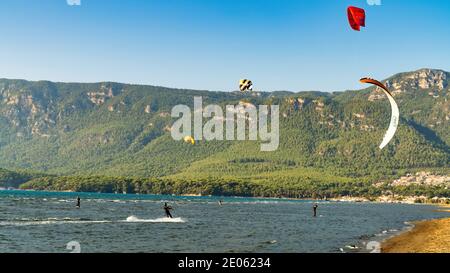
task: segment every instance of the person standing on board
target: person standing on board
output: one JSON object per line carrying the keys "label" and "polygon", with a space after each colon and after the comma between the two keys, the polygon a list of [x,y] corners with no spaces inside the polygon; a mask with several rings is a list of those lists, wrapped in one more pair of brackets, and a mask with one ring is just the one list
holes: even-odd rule
{"label": "person standing on board", "polygon": [[167,217],[169,218],[173,218],[170,212],[170,210],[174,209],[166,204],[168,203],[165,203],[164,207],[163,208],[165,211]]}
{"label": "person standing on board", "polygon": [[318,206],[316,202],[313,206],[313,217],[317,217],[317,210]]}
{"label": "person standing on board", "polygon": [[77,200],[76,208],[80,208],[81,206],[81,200],[79,196],[78,195]]}

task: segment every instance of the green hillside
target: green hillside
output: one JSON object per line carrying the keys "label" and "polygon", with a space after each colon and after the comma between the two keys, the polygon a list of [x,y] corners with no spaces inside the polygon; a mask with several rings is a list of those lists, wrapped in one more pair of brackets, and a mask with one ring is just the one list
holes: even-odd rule
{"label": "green hillside", "polygon": [[[201,190],[202,184],[215,183],[222,188],[232,182],[261,186],[260,191],[274,194],[281,189],[298,193],[302,190],[322,185],[326,188],[358,184],[370,185],[375,182],[391,180],[407,173],[422,170],[431,170],[449,174],[450,152],[450,101],[449,73],[438,70],[423,69],[418,71],[399,74],[387,79],[386,83],[394,94],[401,111],[400,125],[394,140],[381,152],[378,147],[389,124],[390,106],[383,94],[372,88],[356,91],[328,93],[314,92],[263,92],[247,94],[236,92],[220,92],[170,89],[161,87],[106,83],[87,84],[40,82],[31,82],[19,80],[0,80],[0,167],[7,169],[37,171],[67,177],[119,177],[138,179],[158,179],[157,185],[164,182],[180,185],[181,193],[189,193],[184,187],[190,183],[200,183],[191,191],[211,193],[211,189]],[[255,104],[280,104],[280,147],[275,152],[260,152],[260,143],[249,141],[201,141],[194,146],[172,140],[169,130],[174,120],[170,116],[171,107],[178,104],[193,105],[193,96],[202,96],[204,105],[210,104],[229,105],[243,101]],[[160,192],[175,191],[159,188]],[[35,188],[39,181],[33,181]]]}

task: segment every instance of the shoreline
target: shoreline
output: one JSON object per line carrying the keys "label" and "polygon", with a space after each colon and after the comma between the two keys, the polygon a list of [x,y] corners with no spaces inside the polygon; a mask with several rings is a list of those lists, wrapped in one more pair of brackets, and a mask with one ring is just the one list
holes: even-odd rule
{"label": "shoreline", "polygon": [[[435,200],[432,198],[427,198],[423,196],[397,196],[396,198],[392,198],[389,196],[375,196],[371,198],[365,197],[348,196],[334,197],[325,199],[305,198],[282,197],[266,196],[250,196],[228,195],[205,195],[192,193],[174,194],[135,193],[103,192],[81,192],[69,190],[52,190],[30,189],[12,188],[6,189],[0,189],[2,192],[14,191],[52,193],[64,193],[95,194],[93,193],[102,194],[127,195],[143,196],[147,195],[151,196],[158,195],[177,197],[206,197],[229,198],[246,198],[263,199],[293,201],[329,202],[346,203],[363,203],[386,204],[398,204],[421,205],[433,205],[439,207],[441,212],[450,212],[450,198],[443,198]],[[418,199],[421,202],[417,202]]]}
{"label": "shoreline", "polygon": [[[450,253],[450,217],[446,218],[420,221],[414,222],[412,227],[401,233],[385,240],[381,244],[381,252],[384,253]],[[440,206],[438,211],[445,213],[449,213],[449,206]]]}

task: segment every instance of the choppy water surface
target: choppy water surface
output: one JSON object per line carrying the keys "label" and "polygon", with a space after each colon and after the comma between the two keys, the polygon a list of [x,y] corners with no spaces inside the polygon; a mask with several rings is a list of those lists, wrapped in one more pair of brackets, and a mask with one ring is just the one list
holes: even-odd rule
{"label": "choppy water surface", "polygon": [[[23,191],[0,191],[0,252],[70,252],[66,249],[68,242],[75,241],[80,242],[81,252],[328,252],[357,251],[350,246],[357,246],[359,251],[364,251],[366,242],[375,240],[379,241],[405,228],[405,223],[418,220],[448,217],[449,214],[435,211],[437,207],[422,205],[319,202],[318,217],[312,217],[312,202],[307,201],[272,199],[201,197],[180,197],[153,195],[125,195],[86,193],[58,193]],[[165,201],[174,208],[173,219],[165,219],[162,207]],[[75,208],[75,200],[78,194],[81,198],[81,209]],[[223,204],[219,206],[219,200],[223,200]]]}

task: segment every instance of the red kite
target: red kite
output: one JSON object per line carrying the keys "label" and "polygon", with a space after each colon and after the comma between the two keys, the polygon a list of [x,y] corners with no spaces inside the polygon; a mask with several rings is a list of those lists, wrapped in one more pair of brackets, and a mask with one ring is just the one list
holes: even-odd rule
{"label": "red kite", "polygon": [[350,6],[347,11],[348,13],[348,19],[350,24],[353,30],[360,31],[360,26],[365,27],[365,10],[357,7]]}

